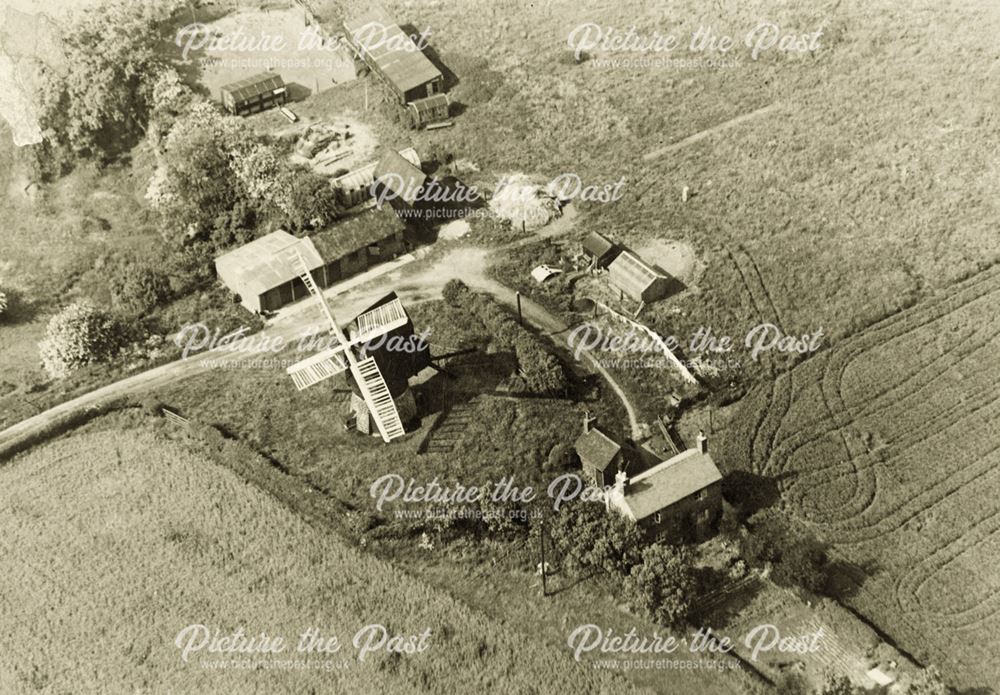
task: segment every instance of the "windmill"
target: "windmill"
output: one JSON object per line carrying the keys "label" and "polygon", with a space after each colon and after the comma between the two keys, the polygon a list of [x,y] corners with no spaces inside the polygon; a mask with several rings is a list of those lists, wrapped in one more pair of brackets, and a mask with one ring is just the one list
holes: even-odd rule
{"label": "windmill", "polygon": [[356,317],[350,340],[344,333],[336,321],[322,293],[317,286],[297,245],[291,250],[293,266],[310,293],[317,297],[338,344],[291,366],[286,369],[299,391],[349,370],[359,393],[382,438],[386,443],[403,435],[405,431],[393,397],[373,355],[367,355],[359,359],[355,350],[372,340],[406,325],[409,320],[399,300],[394,299]]}

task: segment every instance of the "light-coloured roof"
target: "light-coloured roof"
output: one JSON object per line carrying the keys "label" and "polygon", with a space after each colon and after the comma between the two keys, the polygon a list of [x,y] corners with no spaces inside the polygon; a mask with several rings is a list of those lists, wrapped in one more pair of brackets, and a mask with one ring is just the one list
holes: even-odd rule
{"label": "light-coloured roof", "polygon": [[[381,8],[370,8],[367,12],[345,21],[344,27],[349,38],[355,46],[372,60],[384,76],[393,83],[400,92],[405,92],[437,79],[442,79],[442,74],[421,51],[409,36],[401,29],[393,18]],[[364,45],[367,35],[373,46],[368,47]],[[378,28],[373,33],[367,33],[371,25]]]}
{"label": "light-coloured roof", "polygon": [[564,272],[560,269],[543,264],[536,267],[531,271],[531,275],[534,280],[540,284],[552,276]]}
{"label": "light-coloured roof", "polygon": [[630,251],[622,251],[608,267],[612,282],[633,294],[638,295],[655,281],[659,279],[665,279],[669,276],[643,261]]}
{"label": "light-coloured roof", "polygon": [[702,453],[697,449],[689,449],[629,479],[624,497],[616,499],[617,506],[631,518],[637,521],[652,515],[720,480],[722,476],[711,457],[708,453]]}
{"label": "light-coloured roof", "polygon": [[292,247],[298,243],[309,270],[314,270],[325,264],[309,238],[299,239],[284,230],[278,230],[215,258],[215,265],[218,275],[232,291],[242,296],[260,295],[297,277],[291,255]]}
{"label": "light-coloured roof", "polygon": [[235,101],[239,102],[266,93],[271,93],[284,88],[285,84],[281,76],[271,72],[264,72],[221,87],[222,92],[228,92],[232,94]]}

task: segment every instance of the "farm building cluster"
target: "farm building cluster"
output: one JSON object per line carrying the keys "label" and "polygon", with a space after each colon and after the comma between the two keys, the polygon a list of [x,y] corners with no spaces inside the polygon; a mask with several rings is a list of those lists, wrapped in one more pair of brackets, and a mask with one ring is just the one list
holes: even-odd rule
{"label": "farm building cluster", "polygon": [[607,271],[610,284],[619,291],[620,297],[646,304],[662,299],[669,294],[671,285],[671,276],[655,265],[647,262],[634,252],[620,246],[598,232],[591,232],[583,241],[583,251],[589,262],[589,267],[596,271]]}
{"label": "farm building cluster", "polygon": [[265,314],[310,295],[294,266],[290,253],[296,248],[301,251],[309,271],[313,273],[316,283],[324,288],[363,271],[380,262],[394,258],[407,250],[404,225],[392,212],[375,210],[346,220],[302,240],[283,230],[278,230],[217,257],[215,266],[218,277],[239,299],[240,304],[254,313]]}
{"label": "farm building cluster", "polygon": [[585,414],[582,432],[574,444],[574,452],[588,483],[605,489],[606,503],[610,512],[619,513],[637,524],[650,540],[671,542],[702,541],[712,534],[722,511],[721,474],[708,451],[707,438],[699,434],[696,448],[679,451],[663,460],[664,443],[655,437],[635,448],[628,449],[597,426]]}

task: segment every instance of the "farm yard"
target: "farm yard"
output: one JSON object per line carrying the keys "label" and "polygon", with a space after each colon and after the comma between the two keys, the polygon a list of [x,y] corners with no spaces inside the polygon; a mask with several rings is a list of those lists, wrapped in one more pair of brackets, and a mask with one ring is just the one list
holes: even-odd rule
{"label": "farm yard", "polygon": [[972,276],[948,291],[857,334],[754,391],[738,406],[725,430],[723,463],[777,482],[786,511],[830,545],[840,566],[837,588],[843,599],[920,660],[938,664],[948,677],[964,687],[983,687],[997,678],[998,587],[993,569],[1000,558],[997,462],[1000,347],[996,307],[1000,292],[1000,271],[994,268]]}

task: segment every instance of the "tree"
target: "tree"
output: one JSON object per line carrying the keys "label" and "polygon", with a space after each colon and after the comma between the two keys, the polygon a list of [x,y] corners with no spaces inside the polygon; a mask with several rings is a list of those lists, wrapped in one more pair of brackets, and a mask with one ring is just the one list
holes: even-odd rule
{"label": "tree", "polygon": [[841,675],[831,674],[826,677],[824,682],[816,692],[816,695],[854,695],[858,690],[847,676]]}
{"label": "tree", "polygon": [[821,591],[826,581],[826,558],[821,545],[814,539],[801,532],[794,532],[776,510],[766,510],[751,517],[748,532],[740,538],[741,554],[750,565],[761,567],[770,565],[774,581],[786,585],[797,585],[811,591]]}
{"label": "tree", "polygon": [[342,210],[336,190],[330,184],[327,178],[306,169],[296,169],[285,172],[283,176],[287,178],[287,203],[282,226],[287,229],[294,232],[323,228],[339,216]]}
{"label": "tree", "polygon": [[922,670],[910,679],[908,684],[903,692],[907,695],[947,695],[948,691],[948,687],[944,682],[939,670],[932,665]]}
{"label": "tree", "polygon": [[452,279],[447,281],[442,290],[442,296],[445,302],[449,305],[456,308],[464,306],[468,300],[470,293],[468,286],[459,279]]}
{"label": "tree", "polygon": [[52,378],[63,378],[79,367],[108,359],[116,353],[121,344],[119,328],[113,318],[88,303],[77,302],[69,305],[50,319],[44,339],[39,342],[39,353],[46,371]]}
{"label": "tree", "polygon": [[663,545],[652,545],[643,550],[641,563],[632,568],[624,583],[624,594],[630,606],[665,627],[680,627],[688,616],[691,605],[690,601],[695,591],[695,579],[692,569],[692,558],[688,548]]}
{"label": "tree", "polygon": [[168,298],[170,293],[170,285],[167,276],[147,264],[134,259],[128,259],[117,263],[113,268],[109,282],[112,302],[115,309],[129,316],[144,314]]}
{"label": "tree", "polygon": [[128,148],[145,132],[152,96],[152,86],[166,63],[157,51],[161,32],[161,22],[170,16],[180,3],[173,0],[163,0],[153,3],[137,3],[130,0],[111,0],[94,9],[85,10],[68,29],[63,37],[66,59],[62,73],[46,66],[40,95],[42,125],[50,130],[78,156],[98,156],[107,159]]}
{"label": "tree", "polygon": [[560,509],[559,513],[553,517],[551,532],[552,539],[563,552],[565,565],[572,571],[578,573],[590,571],[604,572],[617,577],[625,577],[633,567],[641,561],[642,533],[637,525],[619,514],[609,512],[602,504],[591,501],[577,500]]}

